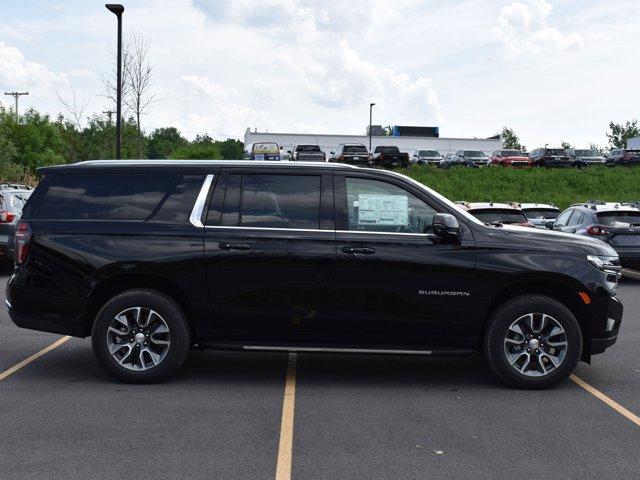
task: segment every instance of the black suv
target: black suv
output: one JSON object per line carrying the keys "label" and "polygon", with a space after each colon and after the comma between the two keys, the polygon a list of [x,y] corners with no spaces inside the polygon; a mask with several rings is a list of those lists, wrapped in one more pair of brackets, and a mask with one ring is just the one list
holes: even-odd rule
{"label": "black suv", "polygon": [[633,166],[640,165],[640,150],[634,149],[613,149],[610,153],[606,159],[606,166]]}
{"label": "black suv", "polygon": [[533,150],[530,154],[530,158],[534,166],[541,167],[553,167],[557,168],[570,167],[574,164],[564,148],[549,148],[545,147]]}
{"label": "black suv", "polygon": [[561,233],[510,226],[487,226],[426,186],[397,173],[338,164],[231,161],[94,161],[39,169],[44,177],[27,203],[16,236],[16,267],[6,287],[9,316],[20,327],[91,338],[95,354],[107,371],[125,382],[150,382],[164,379],[179,368],[191,347],[241,350],[312,351],[471,356],[482,351],[494,372],[510,386],[545,389],[567,378],[581,358],[584,362],[616,342],[623,310],[615,296],[619,269],[617,253],[605,242]]}
{"label": "black suv", "polygon": [[636,203],[621,204],[617,203],[608,203],[596,200],[592,200],[582,204],[575,204],[560,214],[553,222],[549,222],[548,228],[574,234],[588,236],[602,240],[610,244],[617,251],[622,266],[635,269],[640,269],[640,205]]}

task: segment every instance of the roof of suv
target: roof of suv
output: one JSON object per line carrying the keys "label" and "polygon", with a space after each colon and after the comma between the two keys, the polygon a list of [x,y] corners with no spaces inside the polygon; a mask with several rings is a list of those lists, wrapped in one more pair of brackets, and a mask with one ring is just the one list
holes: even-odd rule
{"label": "roof of suv", "polygon": [[576,207],[590,210],[599,213],[599,212],[622,211],[638,211],[640,207],[632,205],[623,203],[608,202],[594,201],[590,201],[583,203],[574,204],[570,207]]}
{"label": "roof of suv", "polygon": [[299,162],[273,161],[237,160],[90,160],[71,164],[42,167],[37,170],[42,174],[59,173],[70,173],[77,170],[125,167],[224,167],[251,166],[256,167],[267,166],[290,168],[296,168],[307,167],[315,169],[322,168],[345,168],[352,169],[357,167],[351,165],[339,163]]}
{"label": "roof of suv", "polygon": [[554,209],[560,211],[560,210],[557,206],[553,204],[537,203],[521,203],[517,204],[513,204],[524,210],[525,209],[530,209],[543,208]]}

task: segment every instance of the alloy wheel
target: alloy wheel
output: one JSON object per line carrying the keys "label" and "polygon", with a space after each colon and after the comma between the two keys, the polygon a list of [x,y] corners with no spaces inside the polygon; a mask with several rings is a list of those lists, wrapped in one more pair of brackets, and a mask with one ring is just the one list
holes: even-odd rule
{"label": "alloy wheel", "polygon": [[147,307],[131,307],[117,314],[111,321],[107,331],[107,345],[109,353],[119,365],[130,370],[141,371],[147,370],[156,366],[162,362],[168,353],[170,345],[170,331],[167,323],[159,313]]}
{"label": "alloy wheel", "polygon": [[529,313],[517,318],[508,328],[504,340],[504,349],[508,363],[521,374],[532,377],[539,377],[547,375],[556,370],[563,362],[567,353],[568,341],[567,335],[561,324],[555,319],[549,315],[541,313]]}

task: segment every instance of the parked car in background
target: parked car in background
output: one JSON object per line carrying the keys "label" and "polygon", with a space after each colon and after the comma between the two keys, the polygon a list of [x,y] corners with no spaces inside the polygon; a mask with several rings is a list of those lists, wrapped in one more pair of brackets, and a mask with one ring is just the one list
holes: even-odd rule
{"label": "parked car in background", "polygon": [[508,167],[522,168],[531,166],[531,160],[521,152],[518,150],[497,150],[492,153],[490,160],[492,165]]}
{"label": "parked car in background", "polygon": [[313,161],[326,162],[326,154],[321,150],[319,145],[303,144],[305,145],[295,145],[292,150],[287,151],[291,156],[290,161]]}
{"label": "parked car in background", "polygon": [[450,164],[438,151],[434,150],[414,150],[409,158],[410,163],[417,164],[425,164],[434,166],[442,168],[447,168]]}
{"label": "parked car in background", "polygon": [[512,203],[510,204],[522,210],[530,223],[536,228],[545,229],[548,222],[553,221],[557,218],[561,211],[560,209],[553,204],[535,203]]}
{"label": "parked car in background", "polygon": [[595,200],[591,200],[585,203],[573,205],[561,213],[552,224],[548,224],[548,228],[568,233],[586,236],[604,241],[612,246],[619,254],[621,266],[640,270],[640,208],[631,204],[609,203]]}
{"label": "parked car in background", "polygon": [[23,207],[33,190],[33,188],[24,184],[4,183],[0,185],[0,261],[6,261],[13,262],[14,256],[14,237],[17,225],[22,213]]}
{"label": "parked car in background", "polygon": [[579,168],[583,168],[589,166],[604,165],[606,161],[605,157],[598,154],[595,150],[589,149],[570,149],[566,151],[570,158],[573,167]]}
{"label": "parked car in background", "polygon": [[473,168],[477,168],[486,166],[490,165],[490,159],[484,152],[471,150],[459,150],[454,156],[452,160],[453,164],[461,165]]}
{"label": "parked car in background", "polygon": [[267,161],[280,161],[281,159],[280,148],[278,144],[274,142],[256,142],[248,145],[245,149],[244,158],[248,160]]}
{"label": "parked car in background", "polygon": [[640,165],[640,150],[630,149],[613,149],[611,151],[606,159],[606,166],[633,166]]}
{"label": "parked car in background", "polygon": [[373,162],[372,157],[364,144],[356,143],[344,143],[338,145],[335,150],[331,152],[330,162],[337,162],[351,165],[367,167],[373,167]]}
{"label": "parked car in background", "polygon": [[461,201],[456,203],[462,208],[482,222],[489,224],[508,224],[529,227],[533,227],[521,209],[512,205],[513,204],[490,202],[467,202]]}
{"label": "parked car in background", "polygon": [[401,152],[397,146],[376,146],[372,155],[374,166],[378,167],[389,168],[401,167],[408,168],[409,164],[409,154],[405,152]]}
{"label": "parked car in background", "polygon": [[563,168],[570,167],[572,163],[565,149],[561,148],[549,148],[546,147],[533,150],[530,154],[530,158],[533,166],[542,167],[550,167]]}
{"label": "parked car in background", "polygon": [[177,372],[192,348],[246,351],[340,352],[472,357],[485,356],[492,371],[509,386],[534,389],[549,388],[567,379],[581,359],[587,362],[616,342],[624,311],[616,295],[618,256],[608,244],[581,237],[500,224],[486,225],[433,190],[399,173],[327,163],[165,160],[156,161],[128,160],[83,162],[38,169],[43,178],[26,205],[16,231],[16,263],[6,288],[6,307],[12,321],[20,327],[79,337],[90,336],[95,355],[107,372],[126,383],[158,382]]}

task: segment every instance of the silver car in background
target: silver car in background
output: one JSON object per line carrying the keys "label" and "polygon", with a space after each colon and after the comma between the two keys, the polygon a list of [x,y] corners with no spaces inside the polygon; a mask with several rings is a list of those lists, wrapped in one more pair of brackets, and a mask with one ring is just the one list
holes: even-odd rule
{"label": "silver car in background", "polygon": [[450,166],[450,162],[445,159],[445,157],[435,150],[425,150],[422,149],[418,150],[413,150],[409,158],[410,164],[429,165],[435,166],[441,168],[446,168]]}
{"label": "silver car in background", "polygon": [[17,225],[22,213],[23,206],[33,191],[32,187],[23,184],[7,183],[2,183],[0,186],[0,261],[4,261],[13,262],[14,254],[14,237]]}
{"label": "silver car in background", "polygon": [[536,203],[516,203],[514,202],[510,204],[521,209],[524,213],[529,221],[535,228],[546,229],[547,222],[554,221],[560,213],[560,209],[554,204]]}

